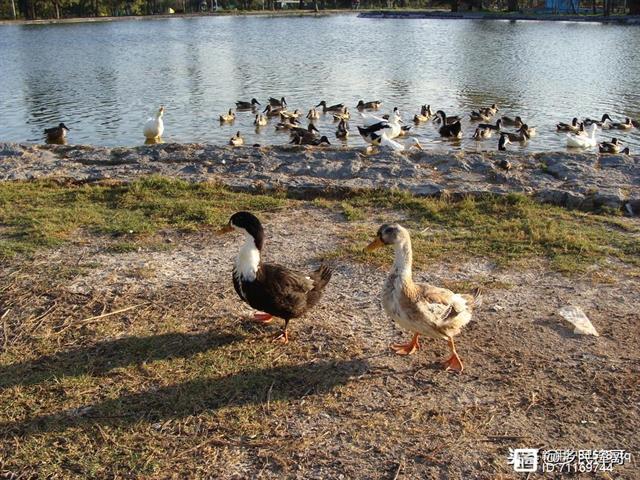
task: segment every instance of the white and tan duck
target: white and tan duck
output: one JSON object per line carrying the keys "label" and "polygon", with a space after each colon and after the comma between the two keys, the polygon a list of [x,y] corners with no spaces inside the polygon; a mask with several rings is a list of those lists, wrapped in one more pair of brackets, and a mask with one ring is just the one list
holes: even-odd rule
{"label": "white and tan duck", "polygon": [[385,311],[400,327],[413,333],[413,339],[408,344],[395,344],[390,347],[398,354],[407,355],[415,353],[420,347],[418,339],[420,335],[448,341],[451,356],[443,363],[446,369],[462,372],[464,367],[456,350],[453,339],[471,319],[474,308],[481,304],[481,296],[478,289],[474,295],[458,294],[446,289],[423,283],[414,283],[412,276],[412,246],[409,232],[399,224],[385,224],[380,227],[374,240],[365,248],[366,252],[388,245],[393,246],[395,253],[395,261],[384,286],[382,300]]}

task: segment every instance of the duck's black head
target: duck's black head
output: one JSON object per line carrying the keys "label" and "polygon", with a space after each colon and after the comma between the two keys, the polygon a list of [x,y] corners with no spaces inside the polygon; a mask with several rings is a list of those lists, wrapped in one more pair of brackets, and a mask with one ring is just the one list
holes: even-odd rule
{"label": "duck's black head", "polygon": [[578,118],[574,117],[571,123],[573,127],[574,125],[574,127],[578,125]]}
{"label": "duck's black head", "polygon": [[358,105],[357,103],[357,107],[362,107],[364,106],[364,102],[363,100],[359,100]]}
{"label": "duck's black head", "polygon": [[59,126],[60,129],[63,129],[69,131],[69,129],[64,123],[60,123]]}
{"label": "duck's black head", "polygon": [[612,121],[611,116],[610,118],[609,114],[605,113],[605,115],[604,113],[601,119],[601,122],[605,122],[607,120]]}
{"label": "duck's black head", "polygon": [[323,144],[331,145],[331,144],[326,136],[321,136],[320,141],[319,139],[319,144]]}
{"label": "duck's black head", "polygon": [[325,106],[326,106],[326,102],[327,101],[323,100],[317,105],[316,106],[316,107]]}
{"label": "duck's black head", "polygon": [[611,143],[615,145],[616,144],[618,144],[618,139],[615,137],[613,137],[611,141]]}
{"label": "duck's black head", "polygon": [[257,99],[253,98],[252,97],[251,104],[254,105],[261,105],[259,101]]}
{"label": "duck's black head", "polygon": [[229,221],[228,227],[238,230],[246,232],[253,237],[255,245],[258,250],[262,249],[264,242],[264,231],[260,221],[256,216],[249,212],[245,211],[241,211],[232,215]]}

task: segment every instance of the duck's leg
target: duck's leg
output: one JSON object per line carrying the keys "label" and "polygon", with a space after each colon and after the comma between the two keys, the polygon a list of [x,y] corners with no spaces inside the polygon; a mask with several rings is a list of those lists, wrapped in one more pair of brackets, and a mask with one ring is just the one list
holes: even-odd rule
{"label": "duck's leg", "polygon": [[462,372],[464,367],[456,351],[454,342],[453,338],[449,338],[448,343],[449,341],[449,345],[451,352],[451,357],[443,363],[446,370],[450,369],[455,371]]}
{"label": "duck's leg", "polygon": [[409,343],[405,344],[395,344],[391,345],[391,349],[393,349],[396,354],[403,355],[409,355],[415,353],[420,347],[418,339],[419,337],[419,333],[415,333],[412,339]]}
{"label": "duck's leg", "polygon": [[273,317],[269,313],[258,312],[253,315],[253,321],[264,324],[267,324],[271,322]]}
{"label": "duck's leg", "polygon": [[287,319],[286,318],[284,328],[281,334],[274,338],[273,342],[279,342],[283,344],[287,344],[289,343],[288,334],[288,326],[289,320]]}

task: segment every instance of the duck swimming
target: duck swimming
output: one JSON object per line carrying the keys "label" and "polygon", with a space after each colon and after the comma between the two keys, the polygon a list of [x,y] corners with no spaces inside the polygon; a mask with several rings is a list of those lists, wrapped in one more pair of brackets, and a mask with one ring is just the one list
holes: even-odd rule
{"label": "duck swimming", "polygon": [[349,135],[348,126],[347,122],[344,119],[339,122],[336,132],[336,137],[340,139],[347,139]]}
{"label": "duck swimming", "polygon": [[364,102],[363,100],[359,100],[359,101],[356,107],[359,110],[371,109],[375,110],[379,109],[382,105],[382,102],[378,100],[374,101]]}
{"label": "duck swimming", "polygon": [[581,125],[578,121],[578,119],[574,117],[570,124],[565,123],[561,122],[556,125],[557,130],[560,131],[576,132],[580,130],[580,125]]}
{"label": "duck swimming", "polygon": [[310,109],[306,117],[307,119],[312,120],[316,120],[320,118],[320,115],[318,111],[314,108]]}
{"label": "duck swimming", "polygon": [[585,118],[582,123],[586,126],[591,126],[589,125],[595,124],[601,127],[605,126],[607,121],[611,122],[612,121],[611,117],[608,114],[604,113],[600,121],[591,119],[589,118]]}
{"label": "duck swimming", "polygon": [[262,105],[254,98],[252,98],[250,102],[244,101],[236,101],[236,109],[239,110],[250,110],[256,107]]}
{"label": "duck swimming", "polygon": [[421,110],[419,114],[414,115],[414,123],[418,124],[430,120],[433,116],[430,105],[422,105]]}
{"label": "duck swimming", "polygon": [[506,151],[506,145],[510,143],[511,143],[506,133],[501,133],[500,136],[498,144],[498,150],[501,151]]}
{"label": "duck swimming", "polygon": [[502,120],[498,119],[495,124],[490,124],[484,123],[478,124],[478,127],[482,129],[487,129],[491,130],[500,131],[502,124]]}
{"label": "duck swimming", "polygon": [[445,113],[439,110],[441,119],[442,125],[439,129],[439,133],[442,137],[451,138],[461,138],[462,134],[462,128],[460,120],[452,124],[447,124],[448,119]]}
{"label": "duck swimming", "polygon": [[436,112],[436,116],[434,120],[438,120],[442,123],[446,125],[450,125],[461,121],[461,120],[460,116],[447,116],[445,112],[443,110],[439,110]]}
{"label": "duck swimming", "polygon": [[365,249],[366,253],[385,246],[393,246],[395,253],[394,263],[383,288],[382,301],[385,312],[402,328],[413,333],[413,338],[408,344],[392,344],[391,348],[399,355],[410,355],[420,348],[418,336],[422,335],[437,339],[442,339],[448,342],[451,354],[450,358],[443,363],[446,369],[462,372],[464,367],[457,353],[453,339],[471,319],[474,308],[481,304],[481,297],[478,289],[474,295],[458,294],[450,290],[422,283],[414,283],[412,276],[412,246],[409,232],[399,224],[384,224],[379,228],[375,239]]}
{"label": "duck swimming", "polygon": [[231,137],[229,144],[233,146],[241,146],[244,144],[244,140],[240,133],[240,131],[238,131],[235,136]]}
{"label": "duck swimming", "polygon": [[477,128],[476,129],[472,137],[473,139],[477,141],[481,141],[486,139],[491,138],[492,134],[493,134],[493,130],[489,129],[485,129]]}
{"label": "duck swimming", "polygon": [[64,143],[66,140],[67,133],[69,130],[64,123],[59,123],[58,127],[53,127],[45,129],[44,133],[46,136],[46,141],[49,143]]}
{"label": "duck swimming", "polygon": [[294,135],[292,140],[291,140],[290,144],[299,145],[318,146],[322,146],[323,144],[330,145],[331,144],[326,136],[321,136],[320,138],[314,137],[315,138],[310,138],[307,136]]}
{"label": "duck swimming", "polygon": [[164,107],[160,106],[159,110],[154,117],[148,119],[144,125],[143,129],[143,133],[146,139],[153,140],[161,137],[164,131],[164,126],[162,118],[164,113]]}
{"label": "duck swimming", "polygon": [[472,111],[470,114],[470,119],[473,121],[486,121],[484,122],[490,121],[493,116],[493,114],[489,114],[484,111]]}
{"label": "duck swimming", "polygon": [[234,289],[241,299],[255,309],[265,313],[256,315],[254,319],[262,323],[270,323],[273,317],[282,318],[285,322],[283,331],[276,339],[285,344],[289,342],[288,325],[291,319],[300,317],[317,304],[332,276],[332,270],[324,264],[314,271],[307,274],[295,271],[274,263],[263,263],[261,257],[265,239],[263,227],[258,218],[249,212],[241,211],[232,215],[227,226],[217,232],[221,234],[237,231],[244,235],[245,242],[235,261],[233,269],[233,281]]}
{"label": "duck swimming", "polygon": [[521,117],[517,116],[513,118],[507,116],[503,116],[500,118],[502,122],[502,125],[509,126],[515,126],[516,128],[520,128],[524,123]]}
{"label": "duck swimming", "polygon": [[501,132],[501,136],[505,136],[511,142],[519,142],[523,143],[529,140],[528,127],[525,123],[522,127],[515,132]]}
{"label": "duck swimming", "polygon": [[259,126],[265,126],[267,125],[268,121],[267,117],[261,114],[258,114],[255,116],[254,125]]}
{"label": "duck swimming", "polygon": [[622,149],[622,145],[619,143],[618,139],[614,137],[609,143],[605,141],[598,144],[599,149],[599,153],[610,153],[615,154],[619,153]]}
{"label": "duck swimming", "polygon": [[618,122],[611,122],[609,125],[609,129],[628,130],[634,128],[634,126],[630,118],[626,117],[625,122],[620,123]]}
{"label": "duck swimming", "polygon": [[220,122],[223,123],[233,123],[235,120],[236,116],[232,109],[229,109],[227,114],[221,114],[219,117]]}
{"label": "duck swimming", "polygon": [[288,105],[287,104],[285,97],[281,97],[281,99],[279,100],[273,97],[270,97],[268,101],[269,101],[269,105],[273,107],[284,108]]}
{"label": "duck swimming", "polygon": [[346,106],[342,103],[336,104],[335,105],[327,106],[326,100],[322,100],[319,104],[314,107],[316,108],[322,106],[323,108],[323,113],[330,112],[343,112],[345,107]]}
{"label": "duck swimming", "polygon": [[598,127],[593,123],[589,128],[590,128],[588,135],[575,135],[567,134],[567,147],[574,148],[588,148],[595,147],[597,143],[595,137],[595,133]]}

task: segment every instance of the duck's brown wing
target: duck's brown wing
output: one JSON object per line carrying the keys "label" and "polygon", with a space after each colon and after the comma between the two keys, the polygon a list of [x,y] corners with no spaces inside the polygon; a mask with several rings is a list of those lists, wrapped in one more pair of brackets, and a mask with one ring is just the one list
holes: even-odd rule
{"label": "duck's brown wing", "polygon": [[314,281],[304,274],[276,264],[262,264],[257,273],[253,287],[256,291],[247,294],[258,296],[261,304],[260,309],[282,318],[294,318],[301,315],[307,307],[307,296],[314,287]]}

